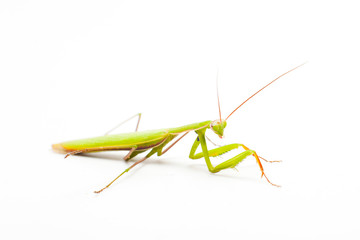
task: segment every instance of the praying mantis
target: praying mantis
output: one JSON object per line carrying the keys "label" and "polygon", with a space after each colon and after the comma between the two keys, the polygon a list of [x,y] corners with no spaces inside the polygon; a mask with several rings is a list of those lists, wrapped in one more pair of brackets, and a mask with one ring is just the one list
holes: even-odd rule
{"label": "praying mantis", "polygon": [[[108,151],[114,150],[129,151],[123,160],[128,160],[133,158],[137,155],[150,150],[147,155],[134,163],[103,188],[94,193],[100,193],[114,183],[117,179],[137,165],[150,157],[156,153],[159,157],[163,155],[191,131],[195,131],[197,136],[191,148],[189,156],[190,159],[197,159],[204,158],[209,171],[213,173],[216,173],[225,169],[234,168],[247,157],[253,155],[261,171],[261,177],[264,177],[271,185],[279,187],[279,185],[273,184],[266,176],[260,159],[269,162],[277,162],[275,161],[269,161],[259,156],[256,151],[250,149],[243,144],[236,143],[218,147],[214,149],[208,150],[205,133],[210,128],[215,134],[221,138],[223,137],[224,130],[227,125],[228,118],[249,100],[278,79],[300,67],[306,63],[304,63],[279,76],[249,97],[236,108],[223,120],[221,113],[219,95],[217,90],[217,96],[219,112],[219,119],[211,121],[211,120],[190,124],[178,127],[144,131],[137,131],[142,114],[137,114],[125,121],[123,123],[137,116],[138,120],[135,132],[109,135],[109,133],[120,125],[109,131],[103,136],[78,140],[64,142],[52,145],[53,151],[66,153],[65,158],[72,155],[91,152]],[[238,148],[244,148],[243,152],[215,166],[210,162],[210,157],[215,157]],[[165,149],[162,149],[175,138],[178,138]],[[197,153],[195,152],[201,144],[201,152]]]}

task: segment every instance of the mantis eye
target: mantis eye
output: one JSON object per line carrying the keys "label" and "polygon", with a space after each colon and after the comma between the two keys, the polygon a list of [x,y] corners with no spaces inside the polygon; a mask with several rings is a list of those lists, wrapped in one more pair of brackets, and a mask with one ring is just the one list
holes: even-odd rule
{"label": "mantis eye", "polygon": [[219,120],[213,120],[215,121],[211,122],[210,126],[213,130],[213,127],[221,124],[221,121]]}

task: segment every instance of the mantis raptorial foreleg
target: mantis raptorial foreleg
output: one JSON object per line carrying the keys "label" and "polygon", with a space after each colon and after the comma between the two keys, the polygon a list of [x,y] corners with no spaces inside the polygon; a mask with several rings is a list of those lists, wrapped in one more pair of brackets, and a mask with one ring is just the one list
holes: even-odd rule
{"label": "mantis raptorial foreleg", "polygon": [[[247,157],[251,155],[255,157],[263,176],[264,176],[269,183],[275,186],[279,186],[270,182],[266,176],[262,165],[260,161],[259,157],[255,151],[251,150],[242,144],[231,144],[210,150],[207,149],[205,137],[205,133],[206,129],[201,129],[196,131],[198,135],[191,149],[189,157],[192,159],[197,159],[203,157],[205,158],[205,161],[210,172],[215,173],[228,168],[233,168]],[[214,167],[211,162],[209,157],[215,157],[232,150],[237,148],[241,147],[245,149],[245,151],[239,154],[232,158],[221,163]],[[202,152],[195,154],[196,150],[201,143]]]}

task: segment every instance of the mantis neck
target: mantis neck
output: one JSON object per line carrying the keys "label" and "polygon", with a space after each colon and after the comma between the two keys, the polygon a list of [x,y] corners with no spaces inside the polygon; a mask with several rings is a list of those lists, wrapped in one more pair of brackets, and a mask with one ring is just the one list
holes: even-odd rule
{"label": "mantis neck", "polygon": [[212,121],[208,120],[210,121],[206,121],[190,124],[179,127],[173,128],[168,129],[169,133],[180,133],[203,128],[209,128]]}

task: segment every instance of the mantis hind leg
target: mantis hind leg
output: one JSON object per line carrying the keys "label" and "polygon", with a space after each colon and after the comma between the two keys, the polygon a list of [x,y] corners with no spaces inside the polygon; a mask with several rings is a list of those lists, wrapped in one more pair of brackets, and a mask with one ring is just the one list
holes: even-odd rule
{"label": "mantis hind leg", "polygon": [[[164,154],[180,140],[189,132],[184,133],[182,136],[166,149],[164,151],[163,148],[164,146],[175,137],[176,137],[176,135],[172,136],[168,136],[161,144],[156,147],[152,148],[150,152],[143,158],[137,161],[128,168],[126,169],[119,175],[103,188],[98,191],[93,192],[96,193],[100,193],[111,185],[119,178],[124,174],[140,163],[144,161],[154,154],[157,153],[159,157],[163,154]],[[144,152],[150,149],[147,149],[136,151],[136,148],[132,148],[125,158],[128,160],[143,152]]]}
{"label": "mantis hind leg", "polygon": [[109,130],[109,131],[104,134],[104,135],[108,135],[109,134],[125,123],[132,119],[136,117],[138,117],[138,119],[135,131],[136,133],[138,130],[139,125],[141,118],[141,113],[137,113],[139,114],[136,114],[132,116],[124,121],[120,123],[113,128]]}
{"label": "mantis hind leg", "polygon": [[[129,167],[126,169],[114,179],[107,185],[101,189],[97,191],[94,191],[94,193],[100,193],[111,185],[119,178],[124,174],[129,171],[134,167],[140,163],[144,161],[154,154],[158,151],[158,147],[156,147],[152,149],[146,156],[141,159],[137,161]],[[132,154],[136,155],[139,154],[140,152],[140,151],[138,153],[136,152],[132,152],[130,155],[130,159]],[[147,151],[145,150],[143,151],[141,151],[142,152]]]}
{"label": "mantis hind leg", "polygon": [[130,151],[124,158],[125,161],[127,161],[133,158],[139,154],[143,153],[144,152],[148,150],[142,150],[140,151]]}
{"label": "mantis hind leg", "polygon": [[[278,185],[271,183],[265,174],[263,167],[257,154],[254,150],[251,150],[242,144],[231,144],[220,147],[215,149],[209,150],[207,148],[205,137],[205,133],[206,129],[202,129],[195,132],[199,135],[198,136],[193,145],[189,157],[192,159],[197,159],[203,157],[205,158],[205,161],[208,167],[209,171],[215,173],[225,169],[232,168],[236,166],[241,162],[247,157],[251,155],[255,157],[257,164],[258,164],[262,174],[261,177],[265,177],[268,182],[273,185],[279,187]],[[211,162],[209,157],[215,157],[237,148],[241,147],[245,149],[245,151],[239,154],[232,158],[221,163],[214,167]],[[195,154],[196,150],[201,143],[202,152]]]}
{"label": "mantis hind leg", "polygon": [[[122,125],[132,119],[136,117],[138,117],[138,119],[135,131],[136,133],[138,130],[139,125],[141,118],[141,113],[139,113],[132,116],[124,121],[120,123],[116,126],[104,134],[105,136],[108,135]],[[127,161],[134,157],[140,153],[144,152],[145,151],[141,151],[135,152],[136,148],[134,149],[133,147],[124,158],[125,161]]]}

